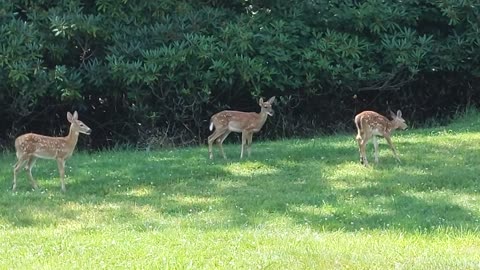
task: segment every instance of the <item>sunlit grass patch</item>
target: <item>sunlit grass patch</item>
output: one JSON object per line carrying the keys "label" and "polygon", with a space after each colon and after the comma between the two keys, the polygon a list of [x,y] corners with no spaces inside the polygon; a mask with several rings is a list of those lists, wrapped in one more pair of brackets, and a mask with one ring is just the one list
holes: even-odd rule
{"label": "sunlit grass patch", "polygon": [[356,182],[362,181],[366,178],[370,177],[373,174],[377,174],[373,167],[366,167],[358,162],[345,162],[332,167],[327,171],[329,172],[326,177],[334,181],[338,181],[351,182],[358,181]]}
{"label": "sunlit grass patch", "polygon": [[125,192],[125,195],[129,196],[138,197],[146,197],[151,196],[154,191],[152,186],[143,186],[135,188],[134,188]]}
{"label": "sunlit grass patch", "polygon": [[397,162],[384,140],[380,141],[380,164],[373,163],[373,146],[369,144],[368,155],[371,165],[367,168],[360,164],[354,134],[255,143],[251,158],[239,159],[237,155],[240,146],[237,142],[224,146],[230,158],[209,160],[206,146],[145,152],[116,150],[93,153],[76,152],[67,163],[67,193],[61,193],[55,161],[39,161],[33,172],[42,189],[32,192],[26,173],[22,172],[17,193],[10,192],[14,154],[5,152],[0,158],[1,192],[0,197],[0,261],[5,269],[89,269],[104,268],[127,269],[258,269],[478,269],[480,260],[480,192],[480,128],[476,126],[480,117],[470,115],[471,121],[458,121],[450,126],[426,129],[414,129],[394,134],[393,141],[399,152],[401,163]]}
{"label": "sunlit grass patch", "polygon": [[242,188],[247,186],[249,184],[245,181],[236,181],[227,180],[223,181],[214,181],[215,186],[219,189],[221,190],[224,189],[229,189]]}
{"label": "sunlit grass patch", "polygon": [[178,203],[184,205],[214,205],[218,203],[218,198],[211,197],[193,196],[177,196],[170,198]]}
{"label": "sunlit grass patch", "polygon": [[277,169],[273,167],[263,163],[256,161],[245,161],[247,162],[239,163],[233,163],[229,165],[225,166],[225,170],[235,176],[258,176],[270,174],[277,172]]}
{"label": "sunlit grass patch", "polygon": [[288,211],[298,213],[298,214],[309,215],[320,217],[333,217],[336,213],[336,209],[337,209],[334,205],[327,203],[322,203],[324,204],[316,205],[292,205],[288,207]]}

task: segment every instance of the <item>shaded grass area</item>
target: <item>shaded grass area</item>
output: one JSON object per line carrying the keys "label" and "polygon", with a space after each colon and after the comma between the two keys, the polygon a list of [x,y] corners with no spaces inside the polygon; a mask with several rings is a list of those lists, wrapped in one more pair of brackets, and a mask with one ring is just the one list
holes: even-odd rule
{"label": "shaded grass area", "polygon": [[[251,159],[239,160],[240,144],[224,146],[229,160],[222,160],[216,148],[214,161],[209,161],[206,147],[147,152],[124,151],[102,152],[92,154],[76,153],[67,163],[67,194],[61,194],[55,162],[39,160],[33,172],[42,189],[32,192],[26,174],[20,174],[17,193],[10,192],[14,154],[5,154],[1,157],[0,236],[4,240],[0,246],[0,258],[8,268],[33,268],[39,264],[47,268],[135,267],[142,268],[294,268],[298,269],[329,268],[442,268],[480,269],[480,241],[478,235],[480,223],[479,185],[480,157],[480,118],[477,112],[471,112],[446,127],[399,132],[392,137],[403,162],[398,165],[384,141],[380,146],[380,164],[367,168],[360,165],[353,134],[310,139],[269,142],[254,142]],[[368,153],[371,160],[373,150],[370,144]]]}

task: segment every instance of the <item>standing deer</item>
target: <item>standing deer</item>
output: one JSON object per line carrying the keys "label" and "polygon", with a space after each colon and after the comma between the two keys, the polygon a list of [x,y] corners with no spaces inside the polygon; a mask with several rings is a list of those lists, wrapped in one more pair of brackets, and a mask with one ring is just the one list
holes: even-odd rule
{"label": "standing deer", "polygon": [[356,139],[358,143],[360,155],[360,162],[368,167],[368,163],[365,151],[366,144],[371,137],[374,145],[374,152],[375,162],[378,163],[378,143],[376,135],[384,137],[392,150],[397,161],[400,162],[394,146],[391,140],[391,133],[395,130],[399,128],[403,130],[407,128],[405,121],[402,117],[402,113],[399,109],[396,114],[390,111],[390,114],[393,120],[390,120],[386,117],[372,111],[365,111],[356,115],[354,120],[358,132]]}
{"label": "standing deer", "polygon": [[232,111],[224,110],[212,116],[210,122],[210,130],[211,132],[215,126],[215,131],[208,137],[209,157],[213,160],[212,145],[214,141],[216,141],[220,149],[224,159],[226,159],[222,144],[223,142],[231,132],[235,132],[242,133],[242,144],[240,158],[243,158],[244,148],[247,147],[248,156],[250,156],[253,133],[259,132],[266,121],[268,116],[273,116],[274,112],[272,109],[272,105],[275,101],[275,97],[271,97],[268,101],[264,102],[262,97],[258,102],[261,109],[260,113],[250,112]]}
{"label": "standing deer", "polygon": [[91,129],[78,119],[78,113],[75,111],[73,115],[69,112],[67,114],[67,119],[71,124],[69,134],[65,137],[52,137],[31,133],[22,135],[16,138],[15,142],[16,154],[18,160],[14,167],[13,174],[14,172],[13,185],[12,191],[16,191],[16,178],[18,170],[24,166],[28,173],[34,189],[38,189],[38,186],[32,175],[32,169],[37,158],[48,159],[56,159],[60,176],[61,184],[61,189],[64,193],[66,191],[64,182],[65,168],[65,161],[72,155],[78,140],[79,133],[90,135]]}

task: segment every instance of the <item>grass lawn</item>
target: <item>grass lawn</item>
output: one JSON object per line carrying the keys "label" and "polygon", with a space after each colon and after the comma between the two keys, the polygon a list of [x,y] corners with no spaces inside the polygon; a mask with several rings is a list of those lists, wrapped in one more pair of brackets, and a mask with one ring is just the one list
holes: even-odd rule
{"label": "grass lawn", "polygon": [[[91,153],[77,152],[67,163],[67,193],[62,195],[55,161],[39,160],[33,172],[41,188],[33,192],[25,172],[20,173],[16,193],[11,193],[12,167],[15,161],[14,152],[0,155],[0,269],[323,269],[480,269],[480,113],[470,113],[448,126],[429,129],[414,129],[395,133],[393,139],[403,163],[398,165],[384,140],[380,141],[380,164],[367,168],[360,165],[354,134],[269,142],[254,141],[251,159],[239,160],[240,143],[224,145],[229,161],[221,160],[218,148],[214,148],[215,160],[209,161],[207,146],[154,152],[118,151]],[[368,144],[368,158],[373,165],[373,146]]]}

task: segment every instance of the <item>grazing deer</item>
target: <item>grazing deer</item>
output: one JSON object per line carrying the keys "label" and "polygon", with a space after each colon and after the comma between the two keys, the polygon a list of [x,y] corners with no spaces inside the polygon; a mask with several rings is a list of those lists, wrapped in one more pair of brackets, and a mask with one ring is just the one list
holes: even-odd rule
{"label": "grazing deer", "polygon": [[358,143],[360,155],[360,162],[368,167],[368,163],[365,151],[365,147],[369,139],[372,138],[374,146],[374,152],[375,162],[378,163],[378,142],[376,136],[380,136],[384,137],[392,150],[398,162],[400,162],[394,146],[391,140],[391,133],[395,130],[399,128],[403,130],[407,128],[405,121],[402,117],[402,113],[399,109],[396,114],[390,111],[392,119],[391,121],[386,117],[372,111],[365,111],[356,115],[354,120],[358,132],[356,139]]}
{"label": "grazing deer", "polygon": [[37,158],[48,159],[56,159],[60,176],[61,184],[61,189],[64,193],[66,191],[64,182],[65,166],[65,161],[72,155],[78,140],[79,133],[90,135],[91,129],[78,119],[78,113],[75,111],[73,115],[69,112],[67,114],[67,119],[71,124],[69,134],[65,137],[52,137],[31,133],[22,135],[16,138],[15,142],[16,154],[18,161],[14,166],[13,191],[16,191],[16,178],[18,170],[24,166],[28,173],[34,189],[37,189],[38,186],[32,175],[32,168]]}
{"label": "grazing deer", "polygon": [[210,130],[211,132],[215,126],[215,131],[208,137],[209,157],[213,160],[212,145],[214,141],[216,141],[220,149],[224,159],[226,159],[222,144],[223,142],[231,132],[235,132],[242,133],[242,144],[240,158],[243,158],[244,148],[247,147],[248,156],[250,156],[253,133],[259,132],[266,121],[268,116],[273,116],[274,112],[272,109],[272,105],[275,101],[275,97],[271,97],[268,101],[264,102],[262,97],[258,102],[261,109],[260,113],[250,112],[232,111],[224,110],[212,116],[210,122]]}

